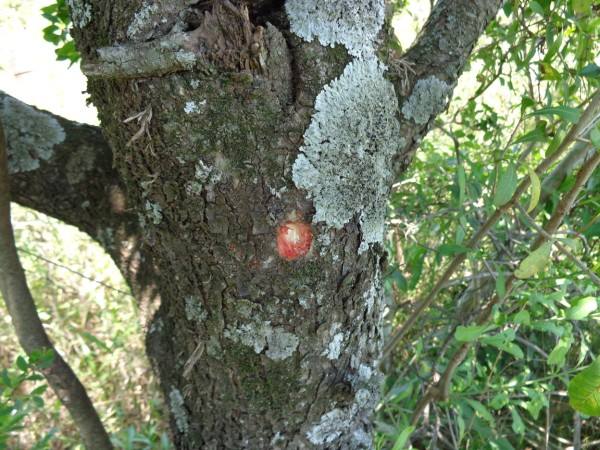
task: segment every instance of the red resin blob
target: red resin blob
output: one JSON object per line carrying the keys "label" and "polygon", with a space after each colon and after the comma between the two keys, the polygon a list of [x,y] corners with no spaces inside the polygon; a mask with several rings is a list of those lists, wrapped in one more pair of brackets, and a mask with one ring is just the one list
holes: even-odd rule
{"label": "red resin blob", "polygon": [[300,258],[306,255],[310,249],[313,238],[312,230],[310,225],[302,222],[294,222],[288,221],[279,226],[277,233],[277,247],[279,255],[285,260],[290,261]]}

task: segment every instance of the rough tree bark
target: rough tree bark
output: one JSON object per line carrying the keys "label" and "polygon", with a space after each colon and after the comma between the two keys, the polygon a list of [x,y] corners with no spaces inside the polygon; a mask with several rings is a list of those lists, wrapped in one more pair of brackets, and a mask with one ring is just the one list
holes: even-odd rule
{"label": "rough tree bark", "polygon": [[[404,170],[433,119],[445,108],[453,88],[476,41],[501,4],[501,0],[439,0],[414,46],[402,58],[379,51],[385,33],[383,0],[352,0],[321,2],[315,0],[257,1],[70,0],[75,36],[89,80],[88,89],[99,113],[106,142],[97,129],[72,123],[27,106],[7,96],[0,96],[0,115],[7,128],[14,200],[80,227],[105,246],[132,287],[147,318],[147,352],[158,375],[169,410],[175,444],[178,449],[371,448],[369,416],[378,400],[382,308],[380,279],[385,260],[382,244],[385,201],[394,175]],[[289,262],[278,254],[275,235],[285,222],[311,223],[313,239],[309,253]]]}

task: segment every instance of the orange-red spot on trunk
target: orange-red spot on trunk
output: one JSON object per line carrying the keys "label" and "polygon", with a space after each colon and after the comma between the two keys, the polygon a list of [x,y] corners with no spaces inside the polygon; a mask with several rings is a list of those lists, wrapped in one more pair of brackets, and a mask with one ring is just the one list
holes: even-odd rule
{"label": "orange-red spot on trunk", "polygon": [[303,257],[309,252],[313,238],[313,234],[310,225],[302,222],[296,222],[288,221],[279,226],[277,233],[277,247],[279,255],[285,260],[290,261]]}

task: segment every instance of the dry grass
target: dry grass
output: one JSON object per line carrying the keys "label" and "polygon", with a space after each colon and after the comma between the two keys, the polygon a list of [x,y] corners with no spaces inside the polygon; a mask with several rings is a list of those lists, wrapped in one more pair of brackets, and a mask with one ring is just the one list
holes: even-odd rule
{"label": "dry grass", "polygon": [[[86,387],[110,433],[117,433],[132,425],[140,431],[140,424],[145,424],[145,429],[140,432],[149,439],[155,439],[167,428],[162,417],[162,402],[144,351],[142,331],[139,324],[135,302],[114,264],[98,245],[74,228],[31,210],[15,207],[13,217],[18,247],[41,318],[56,347],[72,366]],[[58,428],[51,449],[79,448],[77,433],[65,410],[51,392],[46,392],[46,408],[28,417],[27,427],[12,441],[11,448],[28,448],[51,428]],[[11,366],[21,352],[3,304],[0,308],[0,367]]]}

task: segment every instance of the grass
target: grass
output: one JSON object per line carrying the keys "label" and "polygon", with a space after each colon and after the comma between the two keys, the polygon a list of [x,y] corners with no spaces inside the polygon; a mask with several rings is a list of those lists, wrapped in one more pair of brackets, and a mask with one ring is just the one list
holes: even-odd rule
{"label": "grass", "polygon": [[[46,330],[57,348],[70,364],[86,387],[109,432],[114,434],[117,447],[125,449],[168,449],[167,428],[162,399],[144,351],[143,334],[135,302],[113,262],[95,242],[75,228],[31,210],[16,206],[12,209],[17,244],[30,287]],[[44,395],[46,406],[29,415],[24,429],[9,442],[10,449],[28,449],[51,429],[56,427],[57,433],[49,446],[53,449],[81,449],[77,432],[67,413],[49,389]],[[17,342],[6,309],[2,303],[0,310],[0,367],[10,367],[22,352]]]}

